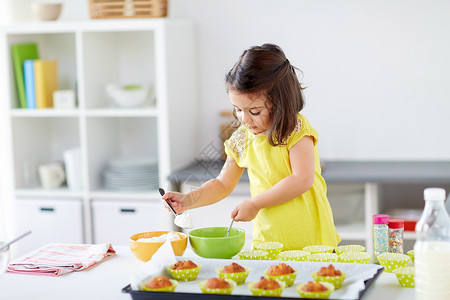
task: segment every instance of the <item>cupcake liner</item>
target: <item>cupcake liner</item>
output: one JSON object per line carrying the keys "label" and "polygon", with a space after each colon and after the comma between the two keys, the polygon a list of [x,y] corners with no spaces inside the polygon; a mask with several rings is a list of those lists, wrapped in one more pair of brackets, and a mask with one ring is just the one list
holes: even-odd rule
{"label": "cupcake liner", "polygon": [[307,256],[311,254],[310,252],[301,250],[286,250],[288,251],[283,251],[279,254],[278,259],[280,259],[284,261],[305,261],[307,260]]}
{"label": "cupcake liner", "polygon": [[347,274],[344,272],[342,272],[342,275],[338,276],[319,276],[318,277],[317,272],[312,272],[311,275],[315,281],[321,282],[321,283],[325,282],[330,283],[334,286],[335,289],[339,289],[342,285],[342,284],[345,279]]}
{"label": "cupcake liner", "polygon": [[286,285],[284,282],[280,281],[278,281],[281,287],[277,289],[268,290],[254,288],[254,285],[259,281],[254,281],[256,282],[252,282],[247,285],[251,292],[254,296],[276,297],[280,297]]}
{"label": "cupcake liner", "polygon": [[278,242],[264,242],[266,243],[262,243],[255,246],[255,250],[262,250],[267,252],[267,259],[271,259],[271,260],[279,258],[278,257],[278,256],[281,252],[284,246],[282,243]]}
{"label": "cupcake liner", "polygon": [[307,298],[324,299],[328,299],[333,291],[334,291],[334,287],[333,284],[326,282],[322,282],[322,283],[327,289],[327,291],[321,292],[306,292],[301,290],[304,285],[306,285],[306,283],[301,284],[296,287],[296,289],[299,294],[301,298]]}
{"label": "cupcake liner", "polygon": [[308,251],[312,253],[310,254],[321,253],[332,253],[335,247],[323,245],[310,245],[312,246],[307,246],[303,248],[304,251]]}
{"label": "cupcake liner", "polygon": [[411,250],[407,252],[407,254],[411,259],[412,263],[414,263],[414,254],[415,254],[414,250]]}
{"label": "cupcake liner", "polygon": [[287,287],[289,287],[293,285],[298,272],[296,271],[298,270],[293,270],[296,272],[292,273],[283,275],[268,275],[266,270],[265,272],[264,270],[264,276],[267,278],[271,278],[280,282],[284,282],[285,283]]}
{"label": "cupcake liner", "polygon": [[370,253],[364,252],[345,252],[339,255],[339,261],[345,263],[353,263],[368,264],[370,260],[371,256]]}
{"label": "cupcake liner", "polygon": [[205,286],[207,282],[207,280],[203,281],[199,283],[199,286],[203,294],[231,294],[232,292],[235,288],[237,284],[236,283],[236,282],[230,279],[224,279],[230,284],[230,288],[224,289],[214,289],[206,288]]}
{"label": "cupcake liner", "polygon": [[189,269],[177,270],[173,270],[173,264],[168,267],[169,274],[170,273],[173,278],[179,281],[192,281],[196,279],[202,266],[201,264],[197,263],[196,262],[197,268]]}
{"label": "cupcake liner", "polygon": [[363,252],[365,251],[365,247],[364,246],[355,244],[356,245],[345,245],[339,246],[335,248],[336,254],[340,255],[341,254],[347,252]]}
{"label": "cupcake liner", "polygon": [[239,251],[238,255],[241,260],[263,260],[267,259],[268,252],[261,250],[244,250],[240,252]]}
{"label": "cupcake liner", "polygon": [[145,286],[145,283],[141,284],[140,289],[141,290],[146,291],[163,292],[174,292],[178,284],[178,283],[176,280],[170,279],[170,281],[172,284],[171,286],[162,288],[154,289],[149,288]]}
{"label": "cupcake liner", "polygon": [[243,267],[245,268],[245,271],[243,272],[229,273],[225,273],[221,272],[223,268],[220,268],[216,269],[216,272],[220,278],[230,279],[236,282],[236,284],[241,285],[245,283],[245,281],[247,278],[251,269],[247,267]]}
{"label": "cupcake liner", "polygon": [[404,287],[410,287],[414,288],[415,286],[415,281],[414,277],[415,273],[414,267],[403,267],[392,270],[394,271],[392,272],[396,274],[399,284]]}
{"label": "cupcake liner", "polygon": [[379,255],[378,254],[377,258],[381,265],[385,267],[386,272],[391,272],[396,269],[401,267],[405,267],[411,258],[407,255],[398,253],[384,253]]}
{"label": "cupcake liner", "polygon": [[337,254],[333,253],[314,253],[316,254],[312,254],[307,257],[307,261],[316,262],[338,262],[339,260],[339,258]]}

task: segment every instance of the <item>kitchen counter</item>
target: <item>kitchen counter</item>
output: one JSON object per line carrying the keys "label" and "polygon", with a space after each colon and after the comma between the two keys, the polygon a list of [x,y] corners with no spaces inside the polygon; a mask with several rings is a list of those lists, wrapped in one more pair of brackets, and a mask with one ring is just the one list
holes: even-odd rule
{"label": "kitchen counter", "polygon": [[[118,254],[109,258],[91,269],[67,274],[59,277],[51,277],[35,275],[26,275],[7,273],[3,274],[0,278],[0,300],[18,299],[22,300],[29,299],[37,300],[62,299],[66,300],[79,299],[131,300],[131,295],[122,293],[121,290],[129,284],[130,275],[138,269],[143,263],[134,257],[128,246],[113,246]],[[381,299],[402,300],[414,300],[414,289],[410,288],[404,288],[399,285],[394,274],[383,272],[365,294],[362,300],[377,300]],[[186,252],[186,256],[195,256],[189,248]]]}

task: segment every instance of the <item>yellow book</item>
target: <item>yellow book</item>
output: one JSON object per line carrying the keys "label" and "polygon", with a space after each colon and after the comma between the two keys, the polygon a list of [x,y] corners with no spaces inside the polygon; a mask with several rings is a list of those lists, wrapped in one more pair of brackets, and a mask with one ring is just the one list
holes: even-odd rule
{"label": "yellow book", "polygon": [[35,91],[36,99],[36,108],[46,108],[53,107],[53,92],[58,89],[58,62],[55,60],[34,60]]}

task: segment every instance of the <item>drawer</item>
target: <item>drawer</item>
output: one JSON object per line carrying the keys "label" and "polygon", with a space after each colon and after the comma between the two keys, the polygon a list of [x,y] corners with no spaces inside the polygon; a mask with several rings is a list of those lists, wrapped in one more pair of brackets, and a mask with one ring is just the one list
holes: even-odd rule
{"label": "drawer", "polygon": [[81,199],[30,199],[18,198],[15,202],[15,206],[17,227],[18,234],[31,229],[32,233],[23,239],[17,242],[17,251],[14,252],[18,255],[22,255],[50,243],[74,243],[76,244],[83,243],[83,228],[82,205]]}
{"label": "drawer", "polygon": [[152,201],[144,202],[136,201],[116,200],[94,199],[91,201],[92,211],[93,237],[95,243],[110,243],[118,245],[129,245],[129,237],[135,233],[159,230],[174,230],[173,219],[172,214],[165,209],[159,198]]}

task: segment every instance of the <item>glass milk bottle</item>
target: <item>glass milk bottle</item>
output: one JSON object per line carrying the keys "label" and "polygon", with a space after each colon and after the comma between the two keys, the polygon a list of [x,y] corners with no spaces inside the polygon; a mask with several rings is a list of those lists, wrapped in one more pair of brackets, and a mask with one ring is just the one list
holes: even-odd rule
{"label": "glass milk bottle", "polygon": [[425,207],[421,218],[416,226],[416,242],[414,246],[415,260],[414,264],[415,268],[415,295],[416,300],[434,299],[450,299],[450,290],[449,286],[450,278],[450,219],[448,214],[444,205],[445,195],[445,190],[440,188],[428,188],[424,190]]}

